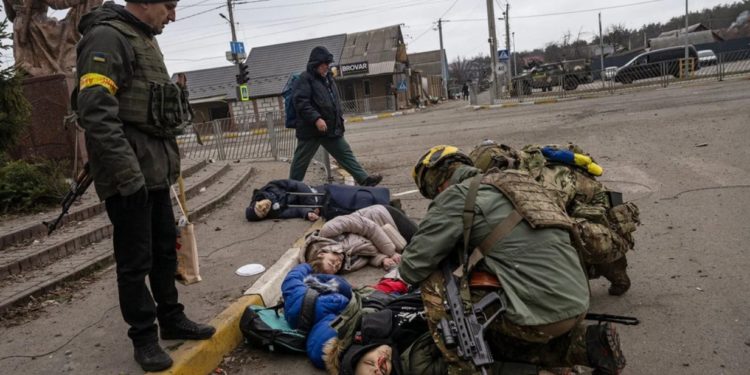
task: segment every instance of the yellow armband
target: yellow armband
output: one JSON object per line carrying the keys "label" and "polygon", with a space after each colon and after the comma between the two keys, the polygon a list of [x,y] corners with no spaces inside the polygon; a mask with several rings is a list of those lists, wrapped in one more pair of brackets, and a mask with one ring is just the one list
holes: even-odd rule
{"label": "yellow armband", "polygon": [[79,81],[79,90],[81,91],[88,87],[97,86],[101,86],[105,88],[111,95],[115,95],[118,89],[118,88],[114,81],[110,78],[104,75],[97,73],[89,73],[82,75]]}

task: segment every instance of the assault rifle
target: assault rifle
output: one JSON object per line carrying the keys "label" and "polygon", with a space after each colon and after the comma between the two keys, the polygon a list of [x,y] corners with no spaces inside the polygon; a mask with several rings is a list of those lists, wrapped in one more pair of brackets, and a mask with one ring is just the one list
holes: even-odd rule
{"label": "assault rifle", "polygon": [[[496,292],[489,293],[467,311],[460,294],[457,278],[453,272],[447,259],[442,265],[445,281],[445,299],[444,303],[449,317],[441,319],[437,328],[447,348],[451,349],[455,348],[459,358],[466,361],[470,360],[482,374],[487,375],[487,369],[494,361],[485,336],[485,330],[499,315],[506,310],[506,306],[500,295]],[[483,310],[494,303],[501,304],[496,312],[488,318]]]}
{"label": "assault rifle", "polygon": [[638,318],[634,317],[614,315],[607,314],[587,313],[585,317],[586,320],[592,320],[602,322],[609,322],[626,325],[638,325],[640,322]]}
{"label": "assault rifle", "polygon": [[65,214],[67,214],[70,207],[78,197],[82,196],[91,184],[93,180],[89,172],[89,165],[87,162],[74,181],[70,184],[70,189],[61,202],[62,207],[62,211],[58,217],[52,222],[42,222],[47,226],[49,235],[59,226],[61,221]]}

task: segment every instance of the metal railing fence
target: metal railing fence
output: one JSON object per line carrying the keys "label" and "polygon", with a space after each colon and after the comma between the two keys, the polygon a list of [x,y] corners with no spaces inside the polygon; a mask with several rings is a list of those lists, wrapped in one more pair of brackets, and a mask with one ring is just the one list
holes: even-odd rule
{"label": "metal railing fence", "polygon": [[396,109],[395,97],[390,95],[389,96],[373,97],[368,97],[351,100],[341,101],[342,111],[346,114],[368,114],[370,113],[387,111]]}
{"label": "metal railing fence", "polygon": [[182,158],[227,160],[240,159],[272,159],[277,160],[286,158],[291,159],[296,145],[295,131],[284,127],[283,113],[277,112],[268,112],[259,116],[251,115],[222,119],[201,123],[192,124],[186,130],[185,134],[178,136],[177,140]]}
{"label": "metal railing fence", "polygon": [[599,93],[612,94],[618,91],[627,91],[649,87],[666,87],[670,85],[703,80],[716,80],[720,81],[731,76],[750,74],[750,49],[717,54],[715,59],[706,60],[699,62],[694,59],[678,59],[648,64],[635,65],[614,70],[610,69],[592,71],[588,74],[575,72],[532,78],[513,79],[513,87],[509,94],[507,90],[502,97],[502,102],[513,102],[534,101]]}

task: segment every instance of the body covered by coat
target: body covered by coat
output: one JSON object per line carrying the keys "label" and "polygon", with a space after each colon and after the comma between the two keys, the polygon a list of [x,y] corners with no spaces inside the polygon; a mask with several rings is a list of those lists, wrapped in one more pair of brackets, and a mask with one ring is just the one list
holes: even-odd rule
{"label": "body covered by coat", "polygon": [[284,301],[284,307],[285,317],[292,328],[299,328],[304,299],[309,288],[314,288],[319,294],[315,302],[314,315],[311,320],[311,328],[308,333],[307,340],[307,355],[317,368],[324,368],[323,357],[323,348],[326,342],[332,338],[336,337],[337,333],[330,325],[334,320],[347,306],[352,296],[352,288],[344,278],[335,275],[319,274],[314,274],[309,264],[300,264],[292,269],[285,278],[282,284],[282,294]]}
{"label": "body covered by coat", "polygon": [[[342,137],[345,130],[342,110],[340,102],[338,89],[330,72],[326,73],[325,77],[320,75],[316,70],[321,63],[333,61],[333,56],[325,47],[316,47],[311,52],[306,69],[295,83],[293,98],[292,98],[297,115],[296,138],[307,139],[315,137]],[[326,122],[327,129],[325,133],[319,132],[314,123],[321,118]]]}
{"label": "body covered by coat", "polygon": [[262,220],[254,213],[254,206],[256,202],[266,199],[270,200],[272,204],[271,209],[265,219],[306,218],[308,213],[313,211],[315,208],[306,208],[288,207],[288,205],[319,205],[321,201],[320,198],[312,196],[298,196],[288,194],[290,193],[311,193],[319,191],[317,188],[313,188],[302,182],[289,179],[272,180],[260,189],[254,191],[250,205],[246,209],[246,219],[249,221],[255,221]]}
{"label": "body covered by coat", "polygon": [[336,217],[329,221],[322,227],[317,235],[313,235],[307,238],[306,244],[301,253],[301,261],[310,261],[318,257],[321,252],[331,252],[344,254],[342,272],[352,272],[369,265],[376,267],[380,267],[385,259],[401,252],[406,244],[405,240],[398,232],[392,217],[386,208],[381,205],[375,205],[358,210],[351,214]]}

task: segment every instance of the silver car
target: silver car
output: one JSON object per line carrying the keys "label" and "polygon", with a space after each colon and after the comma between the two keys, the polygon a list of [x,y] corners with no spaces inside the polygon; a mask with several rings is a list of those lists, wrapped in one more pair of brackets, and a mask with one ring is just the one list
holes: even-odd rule
{"label": "silver car", "polygon": [[700,50],[697,52],[700,65],[701,66],[706,66],[713,65],[717,64],[717,57],[715,53],[711,50],[706,49],[708,50]]}

